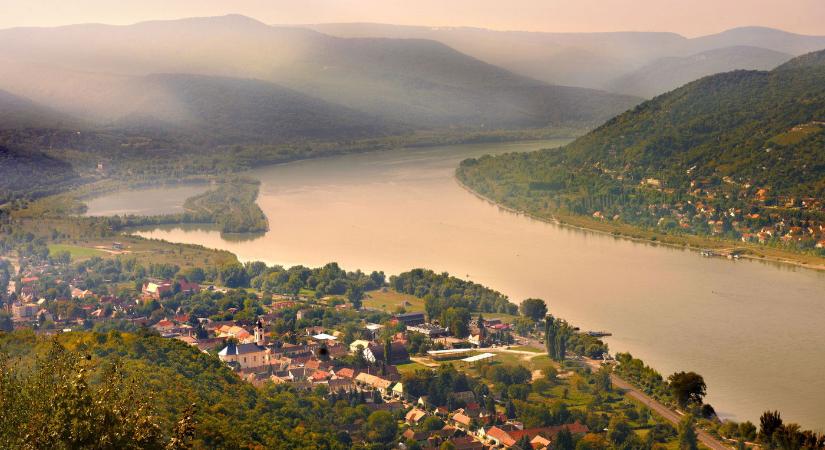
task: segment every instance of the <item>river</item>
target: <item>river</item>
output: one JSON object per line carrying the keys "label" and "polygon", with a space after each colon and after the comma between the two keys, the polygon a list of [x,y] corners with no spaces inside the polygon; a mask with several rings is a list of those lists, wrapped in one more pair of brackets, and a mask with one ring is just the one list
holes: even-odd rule
{"label": "river", "polygon": [[546,299],[552,313],[585,329],[608,330],[615,335],[607,340],[613,351],[629,351],[666,375],[678,370],[693,370],[703,375],[709,387],[707,399],[722,417],[756,421],[764,409],[779,409],[786,420],[823,431],[825,420],[825,273],[771,263],[702,258],[695,252],[614,238],[604,235],[557,226],[507,212],[468,193],[454,181],[454,169],[462,158],[561,145],[563,141],[457,145],[342,156],[262,168],[250,173],[262,181],[259,203],[270,219],[271,231],[253,240],[225,240],[215,231],[169,228],[139,232],[142,236],[203,245],[233,251],[242,261],[261,260],[271,264],[317,266],[335,260],[347,269],[382,270],[390,274],[421,266],[470,279],[502,291],[516,301],[532,296]]}

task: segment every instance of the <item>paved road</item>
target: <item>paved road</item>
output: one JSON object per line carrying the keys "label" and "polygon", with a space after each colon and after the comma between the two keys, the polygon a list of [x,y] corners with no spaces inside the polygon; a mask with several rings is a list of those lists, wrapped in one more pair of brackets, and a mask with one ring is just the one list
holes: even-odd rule
{"label": "paved road", "polygon": [[[617,376],[611,375],[613,385],[623,390],[627,391],[628,395],[638,400],[675,425],[678,425],[682,418],[679,414],[657,401]],[[703,430],[696,428],[697,437],[701,443],[713,450],[729,450],[732,448],[727,446]]]}
{"label": "paved road", "polygon": [[[668,407],[649,396],[621,378],[615,375],[611,374],[611,379],[614,386],[626,391],[628,395],[638,400],[676,426],[677,426],[683,417]],[[704,445],[713,450],[731,450],[732,447],[726,445],[703,430],[695,428],[699,441]],[[595,360],[585,359],[586,363],[591,366],[594,370],[598,369],[601,363]],[[536,341],[531,339],[528,345],[538,348],[542,348],[540,344]]]}

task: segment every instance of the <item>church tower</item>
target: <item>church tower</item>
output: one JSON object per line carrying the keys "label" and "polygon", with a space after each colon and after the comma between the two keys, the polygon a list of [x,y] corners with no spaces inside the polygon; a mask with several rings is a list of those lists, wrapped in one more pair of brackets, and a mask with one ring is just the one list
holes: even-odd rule
{"label": "church tower", "polygon": [[265,333],[263,325],[261,320],[258,320],[254,331],[255,343],[259,346],[265,346],[266,344]]}

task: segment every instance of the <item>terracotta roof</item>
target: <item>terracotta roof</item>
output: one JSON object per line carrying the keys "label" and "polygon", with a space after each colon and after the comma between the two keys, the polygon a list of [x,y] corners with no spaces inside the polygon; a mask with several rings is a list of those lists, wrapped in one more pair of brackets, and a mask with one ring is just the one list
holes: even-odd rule
{"label": "terracotta roof", "polygon": [[452,420],[458,423],[469,427],[473,419],[466,415],[462,412],[457,412],[459,413],[454,414],[452,418]]}
{"label": "terracotta roof", "polygon": [[410,422],[414,422],[416,423],[426,416],[426,412],[416,408],[414,408],[408,412],[405,417],[406,421]]}
{"label": "terracotta roof", "polygon": [[339,377],[344,378],[353,378],[355,377],[355,373],[353,369],[351,368],[342,368],[338,370],[334,373]]}

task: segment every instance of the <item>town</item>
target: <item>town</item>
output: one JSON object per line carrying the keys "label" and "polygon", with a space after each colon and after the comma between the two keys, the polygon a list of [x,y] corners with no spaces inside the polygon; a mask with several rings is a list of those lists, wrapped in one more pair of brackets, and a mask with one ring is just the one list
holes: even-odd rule
{"label": "town", "polygon": [[[601,338],[610,332],[584,331],[551,316],[543,299],[525,299],[518,308],[498,291],[420,268],[387,278],[383,273],[346,272],[333,263],[316,269],[233,263],[208,269],[161,264],[144,266],[128,256],[75,258],[65,253],[42,254],[36,242],[15,245],[16,257],[0,260],[3,288],[0,326],[4,331],[29,330],[43,336],[83,331],[149,333],[188,345],[229,367],[241,379],[255,387],[276,386],[322,395],[332,401],[364,406],[365,417],[342,430],[355,441],[374,439],[404,448],[445,448],[468,449],[499,448],[569,449],[578,448],[668,448],[679,439],[718,443],[719,433],[713,437],[676,419],[662,416],[671,410],[658,402],[676,401],[658,374],[658,384],[639,380],[651,370],[626,354],[614,362]],[[704,385],[699,376],[701,393],[680,409],[694,411],[703,428],[718,429],[721,423],[710,406],[701,403]],[[648,388],[618,388],[617,374]],[[383,418],[385,426],[378,431],[375,423]],[[754,431],[740,438],[753,439]]]}

